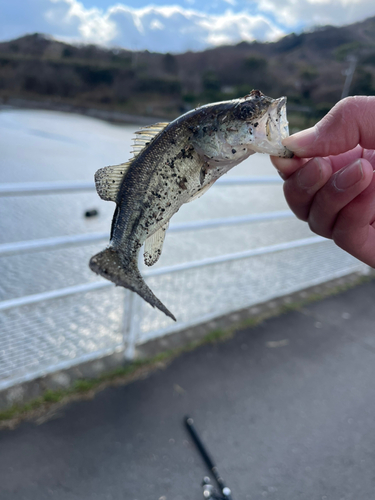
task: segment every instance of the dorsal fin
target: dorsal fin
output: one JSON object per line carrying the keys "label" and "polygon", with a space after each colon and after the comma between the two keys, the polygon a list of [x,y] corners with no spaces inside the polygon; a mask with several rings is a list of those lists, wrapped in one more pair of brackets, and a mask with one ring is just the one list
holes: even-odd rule
{"label": "dorsal fin", "polygon": [[[95,183],[98,194],[103,200],[116,202],[117,196],[121,183],[126,172],[131,164],[132,161],[118,165],[105,167],[98,170],[95,175]],[[142,128],[136,132],[136,136],[134,140],[133,149],[134,157],[157,136],[168,124],[168,122],[163,123],[159,123]]]}
{"label": "dorsal fin", "polygon": [[127,162],[122,164],[113,166],[109,166],[99,169],[95,174],[95,181],[96,189],[98,194],[103,200],[116,202],[118,192],[120,188],[121,183],[124,176],[131,164],[131,162]]}
{"label": "dorsal fin", "polygon": [[169,221],[165,224],[154,233],[146,239],[145,243],[144,252],[144,261],[147,266],[151,266],[157,262],[161,254],[165,236],[165,234],[169,224]]}
{"label": "dorsal fin", "polygon": [[169,123],[167,122],[161,122],[149,126],[143,127],[139,130],[135,132],[136,136],[134,139],[133,148],[132,152],[135,156],[140,153],[140,151],[150,143]]}

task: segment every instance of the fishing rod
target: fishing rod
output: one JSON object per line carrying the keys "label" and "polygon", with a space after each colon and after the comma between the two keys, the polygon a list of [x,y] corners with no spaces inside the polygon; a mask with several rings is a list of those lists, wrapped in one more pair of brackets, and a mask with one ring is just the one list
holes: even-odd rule
{"label": "fishing rod", "polygon": [[203,495],[205,499],[224,500],[233,500],[231,494],[230,488],[226,486],[222,478],[207,449],[203,443],[194,425],[194,421],[191,417],[187,416],[184,420],[186,427],[208,468],[212,473],[222,494],[218,494],[211,482],[209,477],[204,477],[202,485],[203,487]]}

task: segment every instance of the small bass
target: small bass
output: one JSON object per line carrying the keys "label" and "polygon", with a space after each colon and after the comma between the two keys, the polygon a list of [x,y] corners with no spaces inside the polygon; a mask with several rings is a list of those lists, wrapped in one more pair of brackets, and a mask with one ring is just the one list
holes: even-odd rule
{"label": "small bass", "polygon": [[126,163],[99,169],[95,175],[96,190],[102,199],[115,202],[116,207],[112,223],[109,247],[92,257],[89,264],[91,269],[105,278],[138,294],[151,305],[158,308],[175,321],[174,316],[154,294],[146,284],[138,268],[138,254],[144,243],[144,258],[146,265],[151,266],[156,263],[161,254],[166,231],[171,218],[183,204],[199,198],[224,174],[255,152],[290,158],[292,153],[283,146],[281,141],[289,135],[286,113],[286,98],[273,99],[264,95],[259,90],[254,90],[242,98],[205,105],[190,111],[169,123],[159,123],[143,128],[136,133],[134,157]]}

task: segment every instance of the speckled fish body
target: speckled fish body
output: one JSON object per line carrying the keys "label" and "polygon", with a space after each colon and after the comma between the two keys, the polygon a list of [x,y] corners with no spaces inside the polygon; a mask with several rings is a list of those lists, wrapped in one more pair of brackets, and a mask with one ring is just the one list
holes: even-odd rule
{"label": "speckled fish body", "polygon": [[116,209],[113,217],[109,247],[90,259],[90,269],[119,285],[136,292],[153,306],[158,308],[173,319],[173,315],[155,296],[145,283],[138,269],[138,253],[145,242],[144,258],[147,265],[153,265],[161,254],[165,233],[171,217],[178,211],[182,204],[192,201],[202,195],[220,177],[253,153],[259,152],[286,157],[293,156],[280,142],[288,135],[288,123],[286,119],[286,98],[275,99],[265,96],[260,91],[252,91],[247,97],[206,105],[186,113],[169,124],[159,124],[144,128],[137,133],[135,157],[127,163],[100,169],[95,176],[97,191],[102,198],[116,202]]}

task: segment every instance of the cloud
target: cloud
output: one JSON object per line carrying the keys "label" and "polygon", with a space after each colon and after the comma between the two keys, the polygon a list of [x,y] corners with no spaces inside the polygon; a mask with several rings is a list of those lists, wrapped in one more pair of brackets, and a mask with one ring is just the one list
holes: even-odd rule
{"label": "cloud", "polygon": [[201,26],[207,30],[207,42],[211,45],[232,44],[234,40],[239,41],[252,41],[255,39],[261,41],[272,41],[281,37],[284,33],[282,30],[271,24],[269,20],[263,16],[258,15],[254,16],[250,16],[246,14],[235,14],[229,11],[224,16],[211,16],[211,19],[206,19],[201,22]]}
{"label": "cloud", "polygon": [[116,26],[114,22],[110,20],[109,15],[97,8],[86,9],[81,3],[76,0],[48,0],[49,7],[44,13],[44,17],[54,30],[53,35],[57,36],[61,33],[64,37],[70,36],[74,39],[80,39],[85,42],[91,42],[104,45],[110,42],[116,34]]}
{"label": "cloud", "polygon": [[[167,52],[182,52],[188,50],[200,50],[223,43],[235,43],[245,40],[274,40],[282,35],[283,31],[272,23],[265,15],[252,15],[245,12],[235,14],[229,10],[221,14],[209,14],[177,5],[165,6],[149,6],[137,9],[120,4],[113,5],[104,11],[97,8],[86,8],[77,0],[26,0],[26,7],[30,14],[33,10],[30,2],[35,1],[32,22],[28,23],[28,14],[24,17],[15,29],[7,30],[3,39],[19,36],[25,33],[38,31],[51,34],[60,39],[113,46],[119,46],[131,49]],[[6,25],[6,18],[17,17],[11,6],[12,2],[8,2],[6,16],[2,15]],[[21,0],[14,0],[15,3],[21,5]],[[36,6],[39,14],[34,12]]]}
{"label": "cloud", "polygon": [[152,6],[141,9],[134,9],[121,5],[116,5],[108,10],[108,19],[116,25],[117,35],[112,38],[111,43],[134,48],[165,52],[180,52],[188,50],[199,50],[225,43],[229,44],[246,40],[250,41],[255,39],[268,40],[274,40],[282,35],[283,31],[276,27],[264,16],[259,15],[255,16],[245,13],[235,13],[228,11],[220,15],[206,14],[193,10],[185,9],[179,6]]}
{"label": "cloud", "polygon": [[258,5],[258,9],[265,14],[272,13],[285,28],[292,28],[296,26],[309,27],[319,25],[325,25],[329,24],[338,26],[352,23],[366,19],[368,17],[375,15],[375,5],[373,0],[284,0],[281,2],[278,0],[259,0]]}
{"label": "cloud", "polygon": [[[77,0],[13,0],[2,4],[0,16],[2,26],[1,35],[2,40],[37,31],[50,34],[58,38],[74,42],[93,43],[109,46],[119,46],[130,49],[166,52],[182,52],[188,50],[202,50],[208,47],[223,44],[231,44],[246,40],[272,41],[291,31],[322,24],[348,24],[375,14],[375,5],[373,0],[282,0],[254,0],[250,2],[243,0],[223,0],[228,10],[221,12],[209,13],[177,5],[151,5],[140,8],[132,8],[117,2],[105,10],[94,7],[87,8]],[[251,14],[245,7],[251,7]],[[193,0],[186,0],[185,5]]]}

